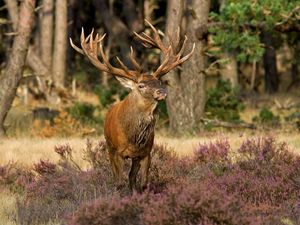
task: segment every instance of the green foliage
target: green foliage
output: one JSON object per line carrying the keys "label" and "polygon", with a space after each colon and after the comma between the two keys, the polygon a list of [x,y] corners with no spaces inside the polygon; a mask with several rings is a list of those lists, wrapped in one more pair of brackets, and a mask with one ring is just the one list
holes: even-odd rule
{"label": "green foliage", "polygon": [[127,91],[118,84],[111,84],[113,85],[109,85],[109,87],[99,86],[101,85],[96,86],[94,91],[95,93],[99,98],[100,102],[103,107],[106,107],[116,101],[117,98],[124,99],[127,94],[128,94],[128,91]]}
{"label": "green foliage", "polygon": [[93,113],[95,109],[96,108],[92,105],[87,103],[76,102],[73,107],[69,108],[69,112],[73,117],[83,121],[88,120],[93,117]]}
{"label": "green foliage", "polygon": [[251,0],[253,1],[245,0],[228,0],[221,8],[219,13],[211,12],[211,18],[222,25],[211,28],[211,31],[214,33],[213,38],[215,44],[228,51],[238,51],[237,59],[242,62],[251,61],[257,61],[261,59],[264,52],[264,47],[260,39],[260,35],[263,30],[270,32],[275,32],[274,27],[280,24],[288,24],[297,23],[297,14],[295,10],[300,3],[300,0]]}
{"label": "green foliage", "polygon": [[253,122],[259,123],[261,124],[275,126],[279,125],[280,119],[280,117],[275,115],[274,114],[274,113],[267,108],[265,107],[263,107],[260,111],[258,116],[253,117]]}
{"label": "green foliage", "polygon": [[206,94],[207,98],[205,106],[205,111],[208,117],[211,118],[218,119],[223,121],[236,122],[240,121],[239,113],[244,109],[244,105],[238,97],[237,94],[237,89],[233,89],[229,81],[219,80],[215,88],[208,90]]}
{"label": "green foliage", "polygon": [[297,111],[291,113],[287,116],[285,117],[285,121],[294,123],[298,123],[299,122],[300,124],[300,111],[297,110]]}
{"label": "green foliage", "polygon": [[159,101],[157,107],[157,109],[159,114],[159,118],[164,120],[168,118],[169,117],[168,114],[166,101]]}
{"label": "green foliage", "polygon": [[92,104],[80,102],[76,102],[72,107],[67,108],[68,113],[75,119],[81,122],[81,123],[85,123],[89,125],[102,125],[103,123],[103,118],[101,114],[99,112],[100,110],[98,106],[93,106]]}

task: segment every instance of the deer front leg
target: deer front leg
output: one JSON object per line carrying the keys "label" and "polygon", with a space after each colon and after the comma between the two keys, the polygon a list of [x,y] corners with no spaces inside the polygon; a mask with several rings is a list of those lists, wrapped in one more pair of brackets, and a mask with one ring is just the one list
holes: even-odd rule
{"label": "deer front leg", "polygon": [[111,165],[115,180],[117,187],[117,189],[120,189],[122,185],[122,175],[124,164],[124,160],[120,155],[115,152],[110,152],[109,155]]}
{"label": "deer front leg", "polygon": [[143,190],[146,188],[147,188],[148,181],[149,167],[150,169],[151,159],[150,154],[144,158],[140,161],[141,167],[141,186]]}
{"label": "deer front leg", "polygon": [[129,184],[130,190],[136,189],[136,180],[138,172],[141,166],[140,161],[141,160],[137,158],[133,158],[132,160],[132,164],[131,169],[129,175]]}

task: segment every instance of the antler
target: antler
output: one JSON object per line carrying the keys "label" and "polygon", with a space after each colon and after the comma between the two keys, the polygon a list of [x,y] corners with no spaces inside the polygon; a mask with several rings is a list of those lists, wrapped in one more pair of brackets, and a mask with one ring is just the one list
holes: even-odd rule
{"label": "antler", "polygon": [[170,42],[171,43],[167,46],[164,45],[157,30],[149,21],[145,20],[145,21],[151,28],[154,33],[153,37],[152,37],[148,35],[144,32],[140,35],[135,32],[134,33],[137,37],[142,42],[145,47],[151,47],[160,49],[163,54],[165,55],[165,59],[162,63],[152,75],[158,78],[159,78],[166,74],[171,70],[180,64],[188,60],[192,55],[194,51],[195,47],[195,43],[194,42],[191,52],[184,56],[182,56],[186,45],[187,39],[186,35],[180,50],[178,51],[177,52],[177,48],[179,44],[180,35],[180,31],[178,28],[175,41],[173,40],[171,36],[168,37]]}
{"label": "antler", "polygon": [[[102,71],[104,71],[113,75],[119,77],[127,78],[131,80],[136,81],[140,75],[142,70],[141,66],[138,64],[134,57],[133,49],[131,47],[131,54],[130,58],[132,63],[136,70],[129,70],[127,66],[117,57],[117,60],[120,65],[122,69],[112,66],[109,61],[103,50],[102,41],[106,35],[106,33],[100,37],[98,33],[94,40],[94,28],[92,31],[86,38],[82,27],[81,40],[81,48],[77,47],[73,42],[70,37],[70,43],[73,48],[78,52],[88,57],[89,61],[97,68]],[[101,62],[98,58],[99,51],[103,62]]]}

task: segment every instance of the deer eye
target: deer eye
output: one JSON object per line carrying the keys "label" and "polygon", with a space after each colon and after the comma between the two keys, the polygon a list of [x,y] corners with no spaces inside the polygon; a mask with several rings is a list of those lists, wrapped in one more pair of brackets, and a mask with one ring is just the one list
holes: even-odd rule
{"label": "deer eye", "polygon": [[141,82],[138,86],[139,89],[141,89],[145,88],[146,85],[142,83]]}

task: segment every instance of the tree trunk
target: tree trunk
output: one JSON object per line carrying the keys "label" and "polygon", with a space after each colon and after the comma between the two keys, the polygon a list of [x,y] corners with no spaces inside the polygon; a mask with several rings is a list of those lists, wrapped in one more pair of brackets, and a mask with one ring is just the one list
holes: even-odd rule
{"label": "tree trunk", "polygon": [[[170,128],[175,134],[194,133],[200,126],[200,121],[203,114],[205,99],[205,79],[203,71],[205,70],[206,62],[206,58],[204,54],[204,50],[206,45],[205,35],[207,31],[206,27],[210,5],[210,0],[192,0],[187,3],[189,9],[193,9],[193,14],[188,16],[186,24],[186,34],[189,39],[187,45],[187,49],[191,49],[192,43],[196,44],[194,53],[190,60],[183,64],[182,70],[176,69],[166,76],[169,85],[168,92],[167,104],[170,120]],[[183,1],[169,0],[168,3],[166,32],[173,36],[180,25],[183,13]]]}
{"label": "tree trunk", "polygon": [[55,11],[55,26],[54,49],[53,56],[52,73],[54,82],[57,87],[64,88],[66,73],[66,61],[67,39],[67,0],[56,0]]}
{"label": "tree trunk", "polygon": [[[47,93],[46,80],[51,80],[50,75],[50,67],[49,69],[34,50],[32,45],[30,45],[28,49],[26,64],[36,73],[36,75],[40,76],[38,80],[40,81],[39,84],[39,91],[41,91],[44,95],[45,96],[47,101],[49,101],[49,93]],[[8,7],[8,10],[10,17],[14,17],[18,18],[20,16],[18,15],[14,15],[14,13],[19,11],[17,4],[12,4],[12,2],[17,2],[13,0],[10,0],[10,7]],[[18,27],[18,21],[12,20],[13,22],[13,27]],[[11,6],[16,6],[17,8],[16,10],[14,7]]]}
{"label": "tree trunk", "polygon": [[16,90],[20,81],[22,77],[22,73],[25,62],[27,51],[29,45],[30,35],[32,31],[34,19],[34,12],[36,0],[24,0],[21,4],[20,11],[20,15],[18,25],[18,34],[15,38],[13,43],[12,50],[7,66],[5,69],[4,73],[0,78],[0,87],[1,85],[0,94],[0,135],[4,135],[5,132],[4,127],[4,121],[6,117],[7,113],[11,106],[16,93]]}
{"label": "tree trunk", "polygon": [[266,46],[265,51],[263,58],[265,74],[265,91],[268,93],[274,93],[278,91],[279,84],[279,80],[276,63],[276,52],[274,48],[274,40],[271,34],[267,32],[263,32],[262,36],[262,40],[265,45]]}
{"label": "tree trunk", "polygon": [[298,67],[300,59],[300,42],[299,38],[296,42],[296,44],[294,48],[293,55],[293,59],[291,67],[291,74],[292,82],[294,82],[298,80],[299,78],[299,71]]}
{"label": "tree trunk", "polygon": [[103,22],[109,34],[109,38],[112,38],[113,42],[113,43],[117,43],[120,47],[120,53],[122,57],[122,61],[127,65],[131,65],[131,61],[129,60],[130,54],[130,46],[128,43],[128,41],[130,37],[130,33],[127,27],[120,18],[115,15],[108,7],[105,1],[94,0],[93,2],[98,11],[101,11],[101,14]]}
{"label": "tree trunk", "polygon": [[221,65],[221,67],[220,71],[222,79],[225,80],[229,81],[231,83],[232,87],[237,87],[238,83],[238,67],[236,58],[234,55],[234,54],[226,52],[226,53],[223,54],[223,58],[229,60],[223,65]]}
{"label": "tree trunk", "polygon": [[19,15],[18,8],[19,10],[18,5],[18,4],[17,0],[5,0],[6,5],[8,10],[9,16],[12,22],[14,32],[15,31],[17,31],[18,25]]}
{"label": "tree trunk", "polygon": [[41,20],[40,29],[41,52],[41,56],[43,63],[47,66],[48,70],[51,70],[52,62],[53,32],[53,0],[43,0],[42,16]]}
{"label": "tree trunk", "polygon": [[143,25],[143,24],[141,21],[141,15],[138,14],[143,10],[141,9],[137,10],[137,7],[134,1],[132,0],[124,0],[123,3],[123,13],[126,19],[129,29],[137,32],[142,29]]}
{"label": "tree trunk", "polygon": [[43,93],[45,97],[46,100],[49,101],[49,94],[47,90],[46,83],[47,76],[48,77],[50,77],[50,72],[46,66],[40,59],[38,55],[37,55],[31,47],[30,49],[29,47],[26,61],[30,68],[37,74],[38,78],[37,80],[40,81],[38,84],[39,91]]}

